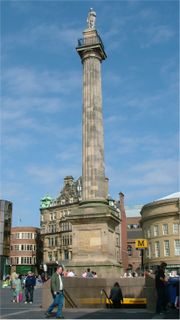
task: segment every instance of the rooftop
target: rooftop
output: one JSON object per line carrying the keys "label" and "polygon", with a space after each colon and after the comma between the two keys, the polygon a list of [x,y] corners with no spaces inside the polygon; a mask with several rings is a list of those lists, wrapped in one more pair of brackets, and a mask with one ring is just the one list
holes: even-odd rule
{"label": "rooftop", "polygon": [[180,192],[176,192],[176,193],[171,194],[159,199],[158,199],[154,201],[166,200],[167,199],[180,198]]}

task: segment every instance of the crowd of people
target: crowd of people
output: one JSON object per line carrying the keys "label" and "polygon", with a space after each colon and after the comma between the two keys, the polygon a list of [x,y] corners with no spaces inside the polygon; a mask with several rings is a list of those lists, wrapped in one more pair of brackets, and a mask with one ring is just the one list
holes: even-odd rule
{"label": "crowd of people", "polygon": [[[19,275],[15,272],[12,273],[11,276],[7,276],[6,280],[11,288],[12,292],[12,303],[18,303],[23,302],[32,304],[33,302],[34,289],[38,284],[42,284],[50,278],[44,273],[36,277],[33,272],[29,271],[26,275]],[[57,318],[62,318],[62,309],[64,301],[64,293],[63,289],[64,285],[63,277],[75,277],[77,276],[73,270],[65,270],[63,265],[58,265],[56,271],[51,277],[51,290],[53,301],[46,312],[46,316],[49,317],[51,313],[55,306],[58,306],[57,314]],[[169,300],[168,299],[168,281],[171,276],[170,274],[168,278],[166,272],[165,274],[165,269],[167,265],[164,261],[157,268],[155,272],[155,284],[157,295],[156,313],[161,314],[165,312],[168,307]],[[112,308],[120,308],[123,301],[123,296],[122,291],[118,282],[115,282],[110,291],[108,298],[111,302]],[[81,275],[82,278],[91,279],[97,278],[97,273],[89,268],[86,269]],[[179,281],[175,282],[176,296],[176,301],[174,301],[175,308],[179,308]],[[138,274],[127,271],[122,277],[135,277],[139,276]],[[146,277],[147,275],[152,273],[152,271],[146,270],[142,276]]]}
{"label": "crowd of people", "polygon": [[[86,268],[88,269],[84,271],[81,276],[84,278],[97,278],[97,273],[95,271],[91,271],[91,269],[90,268]],[[63,276],[66,277],[77,277],[77,274],[73,271],[75,270],[64,270],[63,272]]]}
{"label": "crowd of people", "polygon": [[28,303],[32,304],[33,302],[34,287],[36,286],[37,282],[37,280],[34,274],[30,270],[26,276],[24,276],[20,275],[15,272],[12,273],[8,280],[12,291],[12,302],[15,303],[15,302],[18,303],[22,302],[24,299],[24,303]]}

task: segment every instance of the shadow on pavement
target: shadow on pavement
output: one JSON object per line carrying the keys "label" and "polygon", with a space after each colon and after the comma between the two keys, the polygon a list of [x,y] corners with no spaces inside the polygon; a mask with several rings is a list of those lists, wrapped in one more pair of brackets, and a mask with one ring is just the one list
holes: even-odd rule
{"label": "shadow on pavement", "polygon": [[152,319],[154,315],[153,313],[149,313],[145,311],[143,312],[139,312],[131,311],[133,312],[122,310],[118,310],[110,309],[112,310],[100,311],[100,310],[95,312],[86,314],[82,316],[78,317],[78,319]]}

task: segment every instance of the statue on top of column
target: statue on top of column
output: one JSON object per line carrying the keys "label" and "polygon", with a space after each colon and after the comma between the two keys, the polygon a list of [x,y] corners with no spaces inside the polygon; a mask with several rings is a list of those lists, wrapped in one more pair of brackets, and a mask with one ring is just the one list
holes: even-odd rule
{"label": "statue on top of column", "polygon": [[92,9],[94,8],[90,8],[90,10],[88,14],[87,21],[88,27],[89,29],[93,29],[95,28],[96,14],[96,12]]}

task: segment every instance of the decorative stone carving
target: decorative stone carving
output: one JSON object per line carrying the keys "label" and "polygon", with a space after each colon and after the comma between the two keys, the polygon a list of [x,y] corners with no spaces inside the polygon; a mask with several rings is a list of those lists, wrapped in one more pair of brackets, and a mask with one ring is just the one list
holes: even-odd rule
{"label": "decorative stone carving", "polygon": [[75,179],[71,176],[66,176],[64,180],[64,186],[61,192],[60,193],[59,198],[58,196],[57,201],[61,203],[62,204],[71,203],[79,201],[79,199],[81,195],[81,191],[82,187],[81,188],[82,181],[81,183],[81,178],[80,178],[76,181],[73,180]]}

